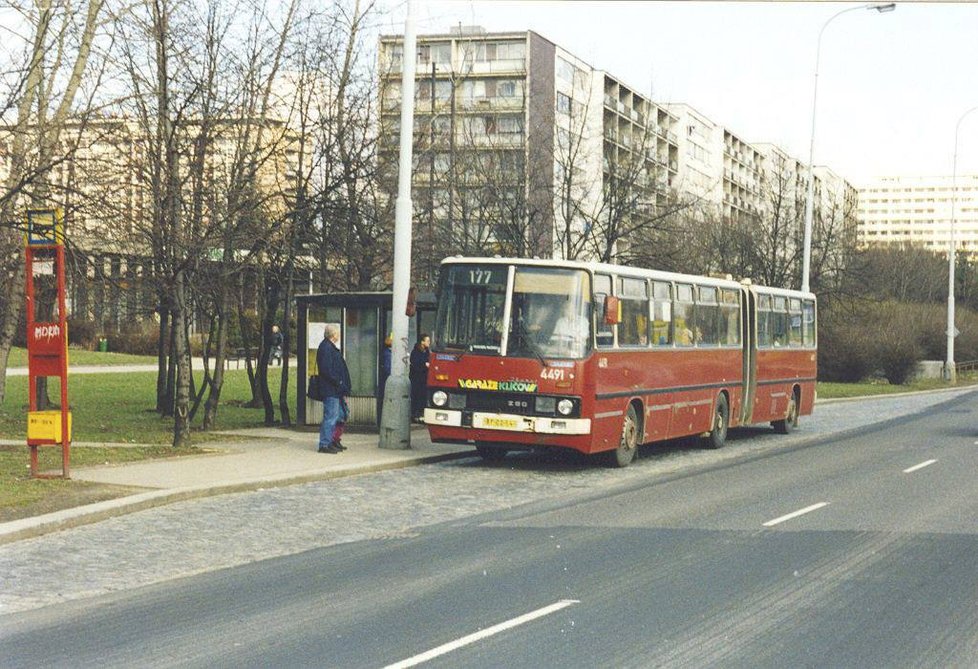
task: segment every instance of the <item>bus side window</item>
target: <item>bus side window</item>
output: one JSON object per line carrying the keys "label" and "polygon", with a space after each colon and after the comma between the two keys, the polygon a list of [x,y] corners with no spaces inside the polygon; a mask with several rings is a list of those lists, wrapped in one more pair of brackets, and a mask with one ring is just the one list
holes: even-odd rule
{"label": "bus side window", "polygon": [[667,346],[672,344],[672,333],[671,329],[672,317],[671,284],[662,282],[653,282],[652,342],[653,346]]}
{"label": "bus side window", "polygon": [[607,325],[603,319],[605,297],[611,293],[612,281],[610,275],[594,274],[594,296],[592,312],[596,322],[596,346],[604,348],[613,347],[615,330],[618,326]]}
{"label": "bus side window", "polygon": [[803,344],[803,336],[802,313],[801,300],[793,298],[789,300],[789,344],[793,347],[801,347]]}
{"label": "bus side window", "polygon": [[721,289],[721,296],[719,331],[719,344],[725,346],[740,346],[740,299],[737,291],[728,289]]}
{"label": "bus side window", "polygon": [[803,309],[804,345],[808,347],[814,347],[816,344],[816,329],[815,302],[806,299],[803,303]]}
{"label": "bus side window", "polygon": [[772,332],[773,326],[771,308],[771,297],[768,295],[759,295],[757,308],[758,312],[757,316],[758,322],[758,347],[763,348],[771,347],[774,344]]}
{"label": "bus side window", "polygon": [[773,300],[773,338],[775,347],[782,347],[788,345],[788,327],[787,298],[779,296],[775,296]]}
{"label": "bus side window", "polygon": [[697,291],[697,299],[695,307],[695,313],[694,338],[698,346],[715,346],[718,342],[717,331],[719,319],[718,289],[714,287],[698,286]]}
{"label": "bus side window", "polygon": [[619,278],[619,294],[621,302],[622,321],[619,328],[618,337],[619,346],[648,346],[648,307],[647,284],[643,279]]}
{"label": "bus side window", "polygon": [[673,310],[673,321],[676,343],[680,346],[692,346],[694,342],[694,324],[693,286],[685,284],[676,284],[676,299]]}

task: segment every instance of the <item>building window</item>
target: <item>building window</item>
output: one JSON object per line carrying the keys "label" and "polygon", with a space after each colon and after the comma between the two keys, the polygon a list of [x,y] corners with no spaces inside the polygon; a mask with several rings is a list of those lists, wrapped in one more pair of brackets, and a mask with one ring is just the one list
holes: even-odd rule
{"label": "building window", "polygon": [[517,82],[513,80],[504,80],[497,83],[497,96],[505,98],[517,97]]}
{"label": "building window", "polygon": [[568,83],[573,83],[574,79],[574,73],[576,68],[570,63],[562,58],[558,58],[556,72],[558,78]]}
{"label": "building window", "polygon": [[556,101],[557,111],[561,113],[571,114],[572,106],[572,102],[570,97],[558,91]]}

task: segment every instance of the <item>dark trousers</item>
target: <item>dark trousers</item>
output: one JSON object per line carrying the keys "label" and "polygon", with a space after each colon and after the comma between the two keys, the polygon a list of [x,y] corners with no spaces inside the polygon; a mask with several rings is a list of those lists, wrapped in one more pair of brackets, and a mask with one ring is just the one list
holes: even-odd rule
{"label": "dark trousers", "polygon": [[423,414],[426,402],[426,379],[422,377],[420,378],[411,378],[411,412],[412,418],[420,418]]}

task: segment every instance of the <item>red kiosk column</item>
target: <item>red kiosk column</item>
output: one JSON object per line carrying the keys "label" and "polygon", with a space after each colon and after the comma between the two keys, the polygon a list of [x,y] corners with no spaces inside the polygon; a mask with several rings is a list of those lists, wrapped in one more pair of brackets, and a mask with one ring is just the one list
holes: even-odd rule
{"label": "red kiosk column", "polygon": [[[62,478],[69,478],[70,466],[71,417],[68,401],[68,374],[64,242],[63,220],[59,209],[27,210],[26,258],[26,312],[29,377],[29,404],[27,442],[30,449],[30,470],[33,478],[57,478],[57,475],[44,475],[38,472],[38,447],[48,445],[60,445],[62,452]],[[57,288],[56,321],[39,323],[35,318],[35,268],[52,262]],[[60,381],[60,411],[38,411],[36,393],[38,377],[58,377]]]}

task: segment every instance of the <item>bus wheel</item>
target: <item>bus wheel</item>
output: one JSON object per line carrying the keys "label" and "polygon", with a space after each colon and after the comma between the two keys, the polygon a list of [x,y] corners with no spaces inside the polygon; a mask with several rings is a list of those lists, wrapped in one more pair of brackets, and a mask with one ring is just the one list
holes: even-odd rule
{"label": "bus wheel", "polygon": [[797,391],[792,394],[792,398],[789,403],[785,419],[773,421],[772,425],[775,431],[780,434],[787,434],[797,427],[798,423],[800,398]]}
{"label": "bus wheel", "polygon": [[507,449],[488,445],[489,444],[478,443],[476,446],[477,453],[482,459],[488,462],[498,462],[504,459],[508,451]]}
{"label": "bus wheel", "polygon": [[634,404],[629,404],[623,423],[622,432],[619,445],[615,450],[606,453],[607,465],[620,468],[628,466],[634,460],[639,444],[639,420]]}
{"label": "bus wheel", "polygon": [[718,397],[716,402],[716,406],[712,429],[705,438],[705,447],[712,449],[718,449],[724,446],[726,439],[729,421],[729,407],[726,395],[721,393]]}

